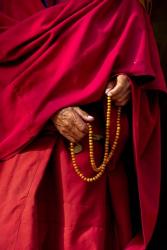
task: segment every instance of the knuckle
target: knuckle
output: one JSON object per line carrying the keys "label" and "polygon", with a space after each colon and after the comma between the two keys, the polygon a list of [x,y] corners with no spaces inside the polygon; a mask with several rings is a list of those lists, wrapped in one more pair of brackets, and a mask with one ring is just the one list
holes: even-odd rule
{"label": "knuckle", "polygon": [[82,128],[81,126],[80,131],[84,133],[85,132],[85,128],[83,126]]}
{"label": "knuckle", "polygon": [[67,131],[64,126],[63,128],[62,126],[61,131],[61,133],[64,135],[66,135]]}
{"label": "knuckle", "polygon": [[122,106],[126,105],[127,101],[128,100],[123,100],[125,101],[120,102],[121,107]]}
{"label": "knuckle", "polygon": [[122,101],[121,104],[124,106],[127,102],[126,101]]}
{"label": "knuckle", "polygon": [[115,95],[112,95],[112,99],[113,101],[117,101],[117,99]]}
{"label": "knuckle", "polygon": [[117,100],[118,103],[121,103],[123,99],[122,97],[119,97]]}
{"label": "knuckle", "polygon": [[125,106],[123,105],[125,104],[121,103],[116,104],[119,106]]}
{"label": "knuckle", "polygon": [[63,122],[63,127],[65,128],[69,128],[69,121],[65,120]]}
{"label": "knuckle", "polygon": [[121,101],[117,101],[116,104],[118,106],[124,106],[124,101],[120,100]]}
{"label": "knuckle", "polygon": [[77,142],[81,141],[81,139],[83,139],[85,135],[84,133],[79,133],[76,138]]}
{"label": "knuckle", "polygon": [[88,130],[87,125],[85,123],[83,126],[82,124],[81,131],[83,132],[87,132]]}
{"label": "knuckle", "polygon": [[79,141],[84,138],[85,134],[80,134],[82,135],[78,136],[78,139]]}
{"label": "knuckle", "polygon": [[74,111],[70,111],[68,114],[68,118],[67,116],[68,120],[73,120],[74,118]]}
{"label": "knuckle", "polygon": [[83,138],[79,136],[78,136],[74,139],[76,144],[78,142]]}
{"label": "knuckle", "polygon": [[70,141],[74,143],[78,142],[73,138],[71,137],[70,136],[69,141]]}

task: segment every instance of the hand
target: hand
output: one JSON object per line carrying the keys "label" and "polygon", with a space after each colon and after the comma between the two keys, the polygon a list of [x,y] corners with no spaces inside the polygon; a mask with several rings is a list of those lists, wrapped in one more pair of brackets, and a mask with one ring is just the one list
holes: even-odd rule
{"label": "hand", "polygon": [[94,120],[94,118],[93,117],[88,115],[85,111],[82,110],[78,107],[69,107],[65,108],[56,113],[52,118],[52,120],[55,126],[60,133],[62,135],[67,139],[72,142],[76,142],[75,143],[79,141],[88,133],[88,129],[87,122],[90,122]]}
{"label": "hand", "polygon": [[109,83],[106,89],[105,93],[109,96],[111,96],[113,101],[116,106],[125,106],[129,100],[131,95],[131,90],[129,78],[128,76],[121,74],[120,73],[113,81],[109,82]]}

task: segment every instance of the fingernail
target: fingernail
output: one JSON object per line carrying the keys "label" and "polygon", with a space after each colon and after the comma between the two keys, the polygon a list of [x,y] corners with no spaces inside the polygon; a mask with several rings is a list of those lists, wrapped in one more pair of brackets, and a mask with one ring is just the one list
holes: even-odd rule
{"label": "fingernail", "polygon": [[89,115],[87,118],[89,119],[87,120],[94,120],[94,117]]}
{"label": "fingernail", "polygon": [[111,94],[113,93],[109,92],[108,91],[107,96],[111,96],[110,97],[113,95]]}
{"label": "fingernail", "polygon": [[105,93],[107,94],[110,90],[111,89],[106,89]]}

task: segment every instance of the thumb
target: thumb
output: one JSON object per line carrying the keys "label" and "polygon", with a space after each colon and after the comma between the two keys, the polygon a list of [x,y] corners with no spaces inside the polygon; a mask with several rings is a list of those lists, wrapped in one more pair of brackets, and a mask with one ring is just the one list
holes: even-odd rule
{"label": "thumb", "polygon": [[112,90],[114,88],[115,84],[115,80],[109,82],[105,91],[106,94],[108,94],[108,92]]}
{"label": "thumb", "polygon": [[75,107],[73,108],[82,119],[87,122],[90,122],[94,120],[94,117],[89,115],[88,113],[82,110],[78,107]]}

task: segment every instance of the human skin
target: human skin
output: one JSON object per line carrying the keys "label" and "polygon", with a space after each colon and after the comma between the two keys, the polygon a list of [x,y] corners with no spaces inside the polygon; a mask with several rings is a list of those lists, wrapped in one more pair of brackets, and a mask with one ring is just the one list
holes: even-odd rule
{"label": "human skin", "polygon": [[[68,140],[72,142],[77,142],[81,140],[88,132],[88,128],[87,123],[93,121],[94,117],[90,116],[90,115],[78,107],[67,107],[57,112],[52,118],[52,120],[55,126],[61,135],[65,137]],[[108,84],[106,88],[105,94],[109,96],[111,96],[112,100],[116,106],[125,106],[128,102],[130,98],[131,92],[129,77],[127,75],[121,74],[112,79]]]}

